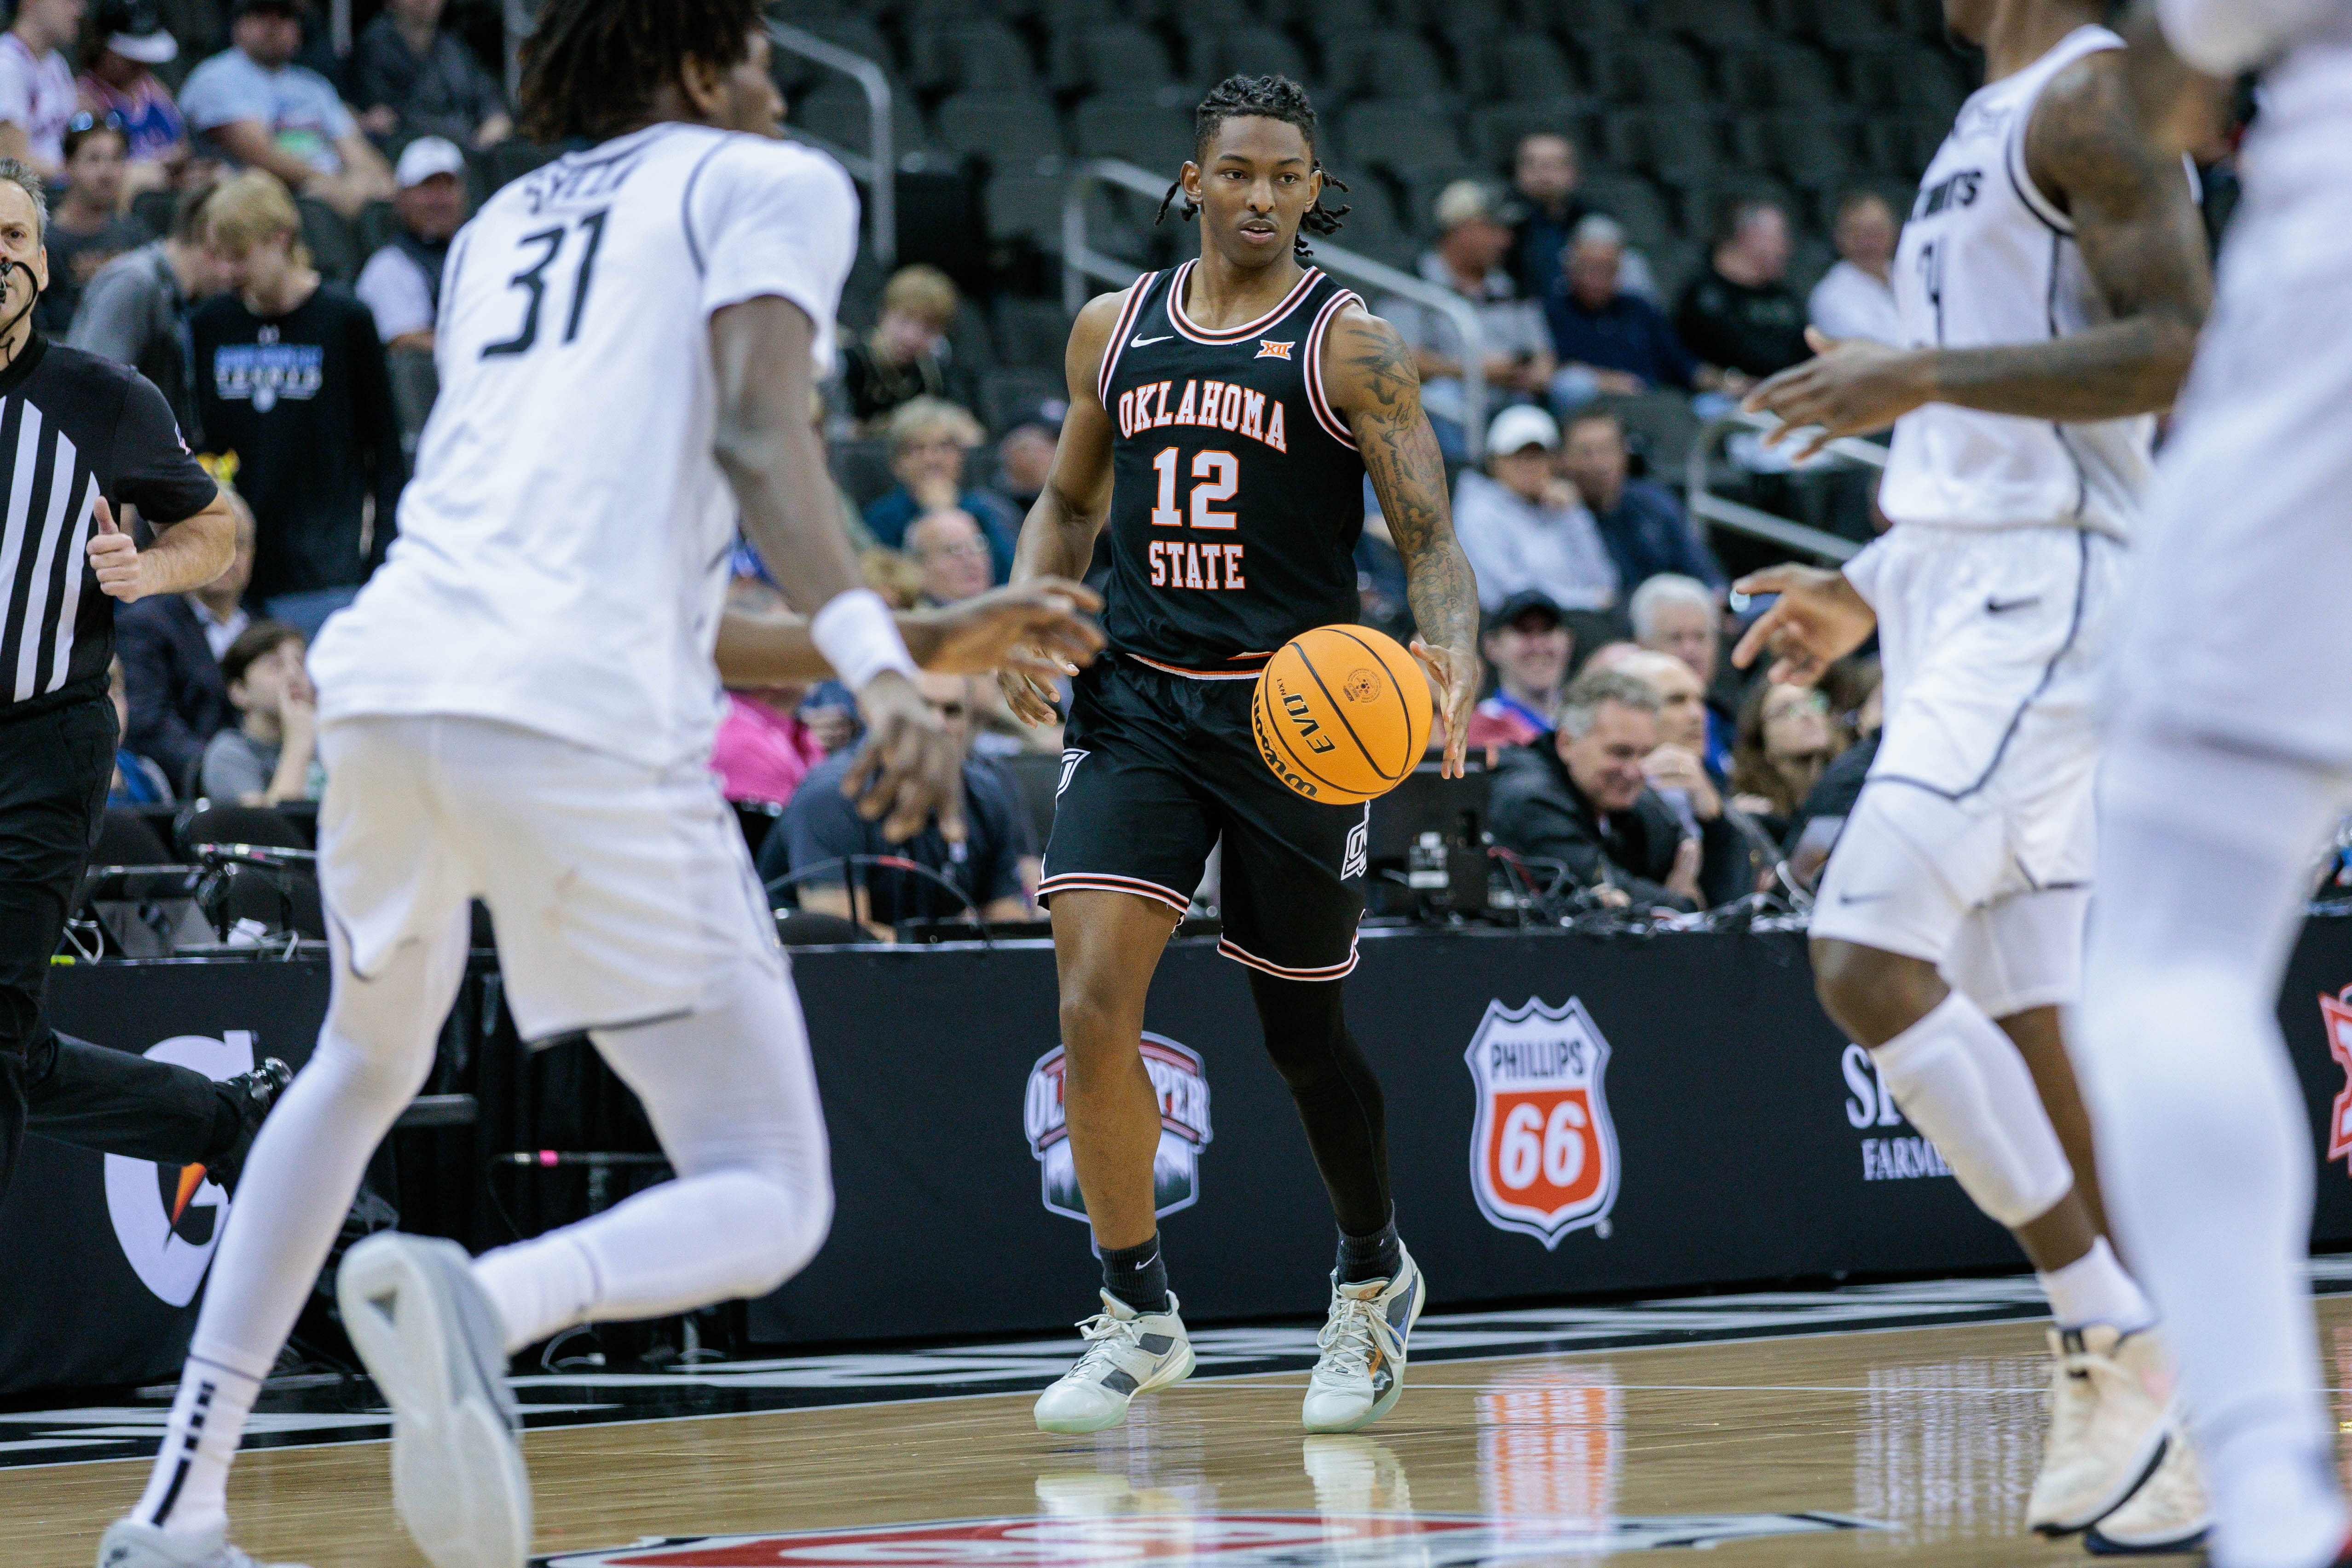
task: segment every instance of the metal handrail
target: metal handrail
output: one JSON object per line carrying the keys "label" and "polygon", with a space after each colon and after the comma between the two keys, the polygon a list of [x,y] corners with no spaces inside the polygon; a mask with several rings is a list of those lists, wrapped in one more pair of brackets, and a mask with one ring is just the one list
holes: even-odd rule
{"label": "metal handrail", "polygon": [[[1330,274],[1392,294],[1447,315],[1454,324],[1463,347],[1464,433],[1471,462],[1482,456],[1487,397],[1484,371],[1486,339],[1476,309],[1457,293],[1319,237],[1314,243],[1314,263]],[[1156,201],[1165,190],[1164,179],[1123,160],[1099,159],[1080,162],[1074,169],[1063,205],[1064,302],[1073,317],[1086,302],[1087,277],[1124,287],[1138,276],[1135,265],[1093,249],[1087,242],[1085,197],[1090,183],[1115,185]]]}
{"label": "metal handrail", "polygon": [[863,155],[797,132],[803,138],[823,146],[867,187],[868,250],[878,266],[887,271],[896,264],[895,173],[897,169],[892,89],[886,73],[873,61],[789,24],[772,20],[767,25],[772,44],[853,78],[864,91],[869,107],[871,136],[868,154]]}
{"label": "metal handrail", "polygon": [[[1766,415],[1736,409],[1706,423],[1692,444],[1685,463],[1685,503],[1688,513],[1701,521],[1831,562],[1843,563],[1859,552],[1862,546],[1852,540],[1713,494],[1709,489],[1710,456],[1719,442],[1733,434],[1748,431],[1768,432],[1779,428],[1780,422]],[[1824,452],[1857,466],[1885,468],[1887,450],[1870,442],[1843,437],[1827,443]]]}

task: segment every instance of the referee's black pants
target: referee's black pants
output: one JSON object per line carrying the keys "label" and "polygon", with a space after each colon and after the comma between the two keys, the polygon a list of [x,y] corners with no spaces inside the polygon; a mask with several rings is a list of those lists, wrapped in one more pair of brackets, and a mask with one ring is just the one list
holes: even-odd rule
{"label": "referee's black pants", "polygon": [[16,719],[0,710],[0,1193],[5,1193],[27,1127],[62,1141],[104,1152],[174,1163],[195,1163],[226,1152],[241,1127],[239,1100],[199,1072],[58,1035],[43,1022],[39,1002],[101,819],[119,737],[112,703],[101,689],[93,698]]}

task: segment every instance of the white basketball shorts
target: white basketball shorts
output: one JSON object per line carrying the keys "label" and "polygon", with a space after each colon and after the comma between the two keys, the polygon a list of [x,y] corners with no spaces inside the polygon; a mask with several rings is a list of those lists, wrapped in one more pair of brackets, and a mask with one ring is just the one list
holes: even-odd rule
{"label": "white basketball shorts", "polygon": [[2133,588],[2118,630],[2110,693],[2122,728],[2303,763],[2328,774],[2352,768],[2352,353],[2345,351],[2352,312],[2352,268],[2345,262],[2345,234],[2352,228],[2352,187],[2339,183],[2272,200],[2254,185],[2231,225],[2220,271],[2218,297],[2158,465],[2136,560]]}
{"label": "white basketball shorts", "polygon": [[583,1029],[644,1024],[698,1011],[714,982],[744,957],[781,973],[785,961],[741,835],[709,770],[697,764],[659,770],[499,721],[452,716],[348,718],[322,728],[319,751],[329,779],[320,812],[320,880],[327,913],[347,934],[353,969],[373,974],[403,942],[445,934],[478,896],[491,911],[507,997],[524,1038],[536,1041]]}
{"label": "white basketball shorts", "polygon": [[1938,963],[1948,981],[1996,1016],[2072,999],[2079,974],[2081,938],[2093,858],[2093,792],[2097,759],[2093,708],[2118,593],[2123,551],[2110,537],[2073,528],[1957,529],[1903,524],[1849,563],[1848,575],[1878,613],[1886,713],[1882,747],[1823,875],[1811,932]]}

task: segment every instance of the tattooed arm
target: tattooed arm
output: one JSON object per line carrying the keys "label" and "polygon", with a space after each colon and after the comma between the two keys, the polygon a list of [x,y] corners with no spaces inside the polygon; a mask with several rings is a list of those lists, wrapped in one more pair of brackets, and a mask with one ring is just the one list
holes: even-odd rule
{"label": "tattooed arm", "polygon": [[[1096,541],[1108,518],[1112,490],[1112,423],[1097,395],[1097,377],[1126,297],[1123,291],[1097,296],[1080,311],[1065,354],[1069,406],[1046,483],[1026,517],[1016,545],[1011,581],[1015,585],[1043,578],[1084,579]],[[1024,724],[1050,723],[1057,718],[1051,683],[1034,673],[1007,665],[997,677],[1009,710]],[[1065,663],[1066,673],[1076,674],[1076,667]]]}
{"label": "tattooed arm", "polygon": [[1478,604],[1473,573],[1454,535],[1442,455],[1420,401],[1420,377],[1413,354],[1390,323],[1351,306],[1337,314],[1323,343],[1321,370],[1331,404],[1349,424],[1407,574],[1409,600],[1419,632],[1411,649],[1431,673],[1438,689],[1447,739],[1443,771],[1449,777],[1463,773],[1465,741],[1482,673],[1477,648]]}
{"label": "tattooed arm", "polygon": [[2188,369],[2212,287],[2204,231],[2180,163],[2142,135],[2130,100],[2122,51],[2107,50],[2067,67],[2043,91],[2025,132],[2026,173],[2047,199],[2072,218],[2076,243],[2110,319],[2079,332],[2044,342],[1966,349],[1899,349],[1807,334],[1820,357],[1772,377],[1749,395],[1745,406],[1776,413],[1785,423],[1772,442],[1808,424],[1823,426],[1806,454],[1831,438],[1884,428],[1912,409],[1933,401],[2042,420],[2091,421],[2158,411],[2169,406]]}

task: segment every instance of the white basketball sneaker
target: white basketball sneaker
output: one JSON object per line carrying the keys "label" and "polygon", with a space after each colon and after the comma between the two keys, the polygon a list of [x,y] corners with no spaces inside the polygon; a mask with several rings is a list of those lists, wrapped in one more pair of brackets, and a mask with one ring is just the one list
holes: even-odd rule
{"label": "white basketball sneaker", "polygon": [[295,1563],[263,1564],[226,1542],[225,1528],[193,1535],[166,1530],[128,1518],[115,1521],[105,1532],[99,1550],[96,1568],[304,1568]]}
{"label": "white basketball sneaker", "polygon": [[2152,1329],[2126,1334],[2108,1325],[2048,1332],[2054,1362],[2048,1404],[2049,1427],[2042,1467],[2029,1499],[2027,1523],[2032,1530],[2055,1536],[2086,1529],[2120,1507],[2157,1468],[2170,1424],[2169,1373],[2159,1338]]}
{"label": "white basketball sneaker", "polygon": [[1302,1410],[1303,1426],[1312,1433],[1343,1433],[1356,1430],[1385,1415],[1401,1395],[1411,1331],[1424,1304],[1425,1289],[1419,1268],[1401,1247],[1402,1263],[1394,1279],[1342,1284],[1335,1277],[1327,1322],[1318,1337],[1319,1359],[1311,1374]]}
{"label": "white basketball sneaker", "polygon": [[2187,1432],[2177,1425],[2169,1431],[2164,1458],[2149,1479],[2120,1507],[2090,1528],[2084,1543],[2090,1552],[2104,1555],[2139,1554],[2188,1552],[2200,1542],[2211,1522],[2211,1506]]}
{"label": "white basketball sneaker", "polygon": [[1042,1431],[1074,1435],[1099,1431],[1120,1421],[1135,1396],[1181,1383],[1193,1372],[1194,1356],[1172,1292],[1166,1313],[1141,1314],[1106,1291],[1101,1296],[1105,1311],[1076,1325],[1088,1346],[1074,1367],[1042,1394],[1034,1407],[1035,1423]]}
{"label": "white basketball sneaker", "polygon": [[404,1525],[433,1568],[524,1568],[531,1529],[531,1494],[518,1440],[520,1419],[506,1380],[507,1360],[498,1312],[474,1277],[467,1252],[451,1241],[384,1232],[360,1242],[347,1253],[338,1276],[338,1299],[346,1331],[393,1413],[392,1478],[395,1510]]}

